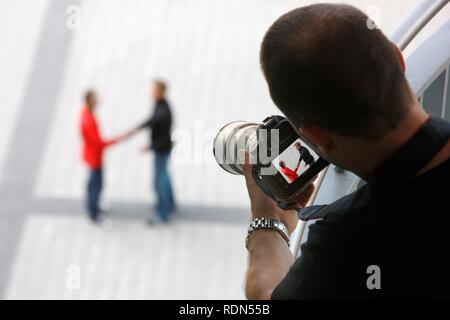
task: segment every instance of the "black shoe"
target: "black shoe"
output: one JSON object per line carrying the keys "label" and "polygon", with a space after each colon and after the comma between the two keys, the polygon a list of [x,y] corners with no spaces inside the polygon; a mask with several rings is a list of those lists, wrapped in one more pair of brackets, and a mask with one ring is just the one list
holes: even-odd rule
{"label": "black shoe", "polygon": [[152,217],[147,220],[147,225],[151,226],[160,225],[165,225],[169,223],[169,219],[165,220],[164,220],[159,217]]}
{"label": "black shoe", "polygon": [[91,220],[95,225],[104,229],[109,230],[113,228],[114,226],[113,222],[111,219],[103,217],[104,216],[100,216],[96,218]]}

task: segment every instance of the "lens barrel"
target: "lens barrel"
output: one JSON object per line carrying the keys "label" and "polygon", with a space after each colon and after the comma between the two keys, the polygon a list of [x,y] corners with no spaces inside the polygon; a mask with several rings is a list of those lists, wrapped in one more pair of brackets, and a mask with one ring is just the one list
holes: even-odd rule
{"label": "lens barrel", "polygon": [[244,149],[249,150],[248,141],[254,137],[259,126],[258,124],[241,121],[235,121],[226,125],[219,131],[214,140],[214,145],[213,150],[215,158],[219,165],[226,171],[232,174],[239,175],[243,175],[242,165],[245,161],[238,155],[238,151]]}

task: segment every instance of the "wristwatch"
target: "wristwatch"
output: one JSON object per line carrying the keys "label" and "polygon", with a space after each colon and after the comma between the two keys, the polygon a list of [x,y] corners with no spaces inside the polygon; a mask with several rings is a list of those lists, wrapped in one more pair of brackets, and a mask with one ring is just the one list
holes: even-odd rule
{"label": "wristwatch", "polygon": [[261,229],[272,229],[278,231],[286,241],[289,247],[290,245],[290,239],[288,230],[286,226],[280,221],[275,219],[267,218],[255,218],[251,223],[248,229],[248,231],[245,243],[247,250],[248,248],[252,233],[256,230]]}

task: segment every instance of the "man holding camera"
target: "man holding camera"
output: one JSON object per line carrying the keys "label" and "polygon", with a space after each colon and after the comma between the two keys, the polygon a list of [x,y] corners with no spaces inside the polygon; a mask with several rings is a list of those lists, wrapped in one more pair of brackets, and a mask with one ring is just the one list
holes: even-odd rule
{"label": "man holding camera", "polygon": [[[297,210],[281,210],[253,181],[248,153],[244,170],[251,203],[252,218],[257,222],[270,221],[270,227],[251,229],[248,240],[249,260],[246,282],[246,295],[251,299],[396,298],[450,298],[450,204],[447,193],[450,188],[450,125],[427,114],[412,93],[404,74],[405,65],[401,53],[380,30],[367,28],[368,17],[362,11],[347,5],[319,4],[296,9],[279,18],[268,31],[263,41],[261,51],[261,64],[273,100],[296,128],[299,134],[319,155],[338,166],[353,172],[368,182],[354,193],[318,210],[322,218],[310,227],[307,241],[301,248],[302,256],[295,261],[280,225],[285,226],[289,235],[296,228],[298,221]],[[296,199],[299,211],[307,205],[315,186],[310,185]]]}

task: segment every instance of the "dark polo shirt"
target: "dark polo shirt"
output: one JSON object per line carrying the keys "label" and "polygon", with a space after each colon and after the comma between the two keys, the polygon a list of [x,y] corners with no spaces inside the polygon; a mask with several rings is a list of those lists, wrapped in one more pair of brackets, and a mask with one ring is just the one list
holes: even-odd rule
{"label": "dark polo shirt", "polygon": [[[394,168],[402,164],[407,165],[407,158],[398,155],[392,161],[395,165],[387,164],[371,175],[367,184],[351,194],[329,205],[317,207],[314,214],[324,218],[310,226],[307,242],[301,246],[301,256],[294,264],[287,275],[273,292],[272,299],[336,299],[354,298],[358,299],[377,298],[450,298],[450,159],[422,175],[407,179],[390,175]],[[380,289],[374,288],[374,270],[372,266],[379,268],[379,281]],[[415,146],[410,146],[410,155]]]}

